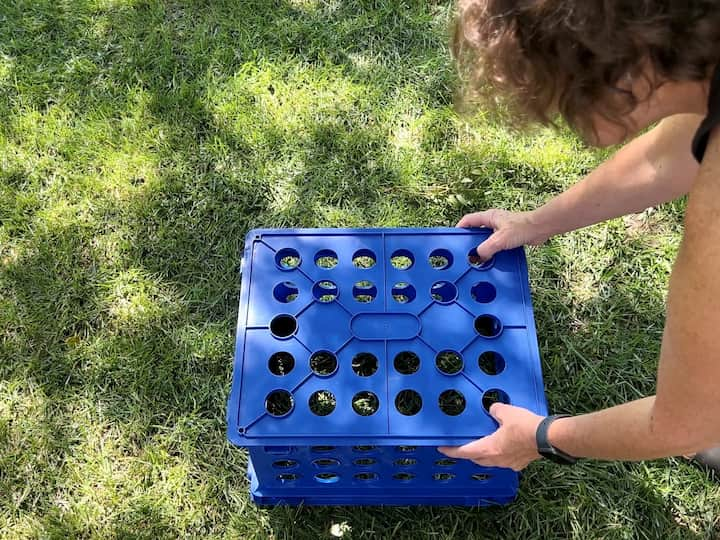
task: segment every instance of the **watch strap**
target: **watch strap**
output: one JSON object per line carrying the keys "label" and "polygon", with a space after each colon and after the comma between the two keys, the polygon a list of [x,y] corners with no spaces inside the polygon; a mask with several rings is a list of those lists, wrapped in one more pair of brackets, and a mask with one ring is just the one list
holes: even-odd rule
{"label": "watch strap", "polygon": [[570,455],[551,444],[548,439],[548,431],[551,424],[557,419],[569,417],[572,415],[565,414],[549,415],[542,420],[538,426],[536,433],[536,441],[538,453],[556,463],[570,465],[576,463],[577,458]]}

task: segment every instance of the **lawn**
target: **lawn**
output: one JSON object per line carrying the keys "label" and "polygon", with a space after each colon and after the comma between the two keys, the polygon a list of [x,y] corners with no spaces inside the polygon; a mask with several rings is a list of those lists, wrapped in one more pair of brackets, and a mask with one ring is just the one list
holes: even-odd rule
{"label": "lawn", "polygon": [[[491,206],[530,210],[579,179],[607,155],[589,150],[569,133],[544,130],[521,136],[481,115],[466,123],[453,113],[453,73],[446,44],[450,5],[448,0],[6,0],[0,3],[0,536],[7,538],[328,538],[340,529],[345,538],[649,538],[713,538],[720,534],[720,489],[682,459],[632,464],[587,462],[568,469],[537,461],[525,472],[518,501],[508,507],[491,509],[345,508],[259,509],[249,502],[245,452],[225,442],[225,407],[230,384],[243,236],[252,227],[452,226],[466,212]],[[583,412],[653,393],[668,276],[681,237],[683,201],[556,238],[528,252],[548,399],[553,411]]]}

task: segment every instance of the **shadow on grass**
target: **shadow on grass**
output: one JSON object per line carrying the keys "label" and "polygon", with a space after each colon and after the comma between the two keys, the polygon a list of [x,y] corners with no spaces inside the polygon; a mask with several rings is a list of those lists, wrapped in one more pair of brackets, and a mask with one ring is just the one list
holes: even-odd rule
{"label": "shadow on grass", "polygon": [[[411,86],[420,107],[445,107],[450,101],[450,76],[437,26],[443,3],[327,2],[305,10],[286,1],[261,2],[116,2],[103,9],[94,2],[18,2],[0,7],[4,28],[0,33],[0,50],[14,61],[9,69],[18,84],[3,87],[0,107],[20,123],[24,113],[65,107],[74,121],[108,118],[113,136],[124,139],[123,122],[132,115],[130,88],[147,96],[147,121],[163,132],[165,138],[149,149],[160,164],[157,178],[147,184],[140,178],[120,202],[106,194],[88,195],[87,207],[47,212],[30,170],[18,166],[0,176],[10,202],[0,208],[2,224],[17,243],[17,252],[0,265],[6,337],[1,344],[0,384],[21,381],[39,385],[54,407],[38,421],[47,427],[45,451],[52,455],[31,482],[41,495],[18,510],[43,516],[43,527],[54,536],[78,536],[105,529],[101,519],[83,518],[82,496],[64,483],[83,474],[83,429],[119,432],[119,448],[112,461],[134,460],[139,469],[119,482],[119,498],[108,502],[106,524],[118,536],[146,533],[149,538],[226,530],[246,500],[242,450],[230,449],[225,441],[224,413],[232,366],[239,260],[245,231],[256,226],[319,226],[351,217],[363,224],[381,224],[388,206],[420,208],[429,206],[422,184],[410,190],[388,154],[388,129],[369,113],[392,102],[403,86]],[[268,520],[276,538],[325,538],[333,524],[347,523],[355,537],[417,538],[420,533],[434,531],[437,537],[554,537],[571,530],[594,536],[692,537],[693,533],[673,518],[668,498],[654,489],[639,466],[587,464],[570,471],[539,465],[526,476],[519,502],[505,509],[276,509],[251,516],[259,523]],[[573,255],[551,245],[538,251],[536,266],[554,269],[539,277],[535,300],[551,403],[575,412],[618,402],[652,390],[653,365],[663,313],[658,291],[641,301],[639,291],[624,286],[627,274],[587,304],[571,306],[562,270],[572,267]],[[247,123],[232,127],[237,114],[220,115],[207,90],[242,76],[245,64],[271,66],[280,81],[305,68],[363,87],[359,104],[350,99],[353,116],[336,106],[316,114],[314,101],[303,108],[307,122],[298,138],[254,96],[248,96]],[[419,144],[442,189],[455,189],[445,175],[460,176],[476,157],[457,151],[448,166],[432,153],[454,145],[454,132],[440,114],[437,132],[429,129]],[[551,176],[508,158],[492,162],[501,179],[480,178],[484,185],[466,192],[469,207],[487,204],[486,184],[495,181],[498,192],[520,176],[529,190],[554,184]],[[162,480],[152,474],[179,462],[188,468],[189,491],[167,489],[164,503],[147,495]],[[92,170],[94,161],[72,153],[72,134],[37,143],[45,152]],[[22,470],[0,472],[8,492],[24,490]],[[8,465],[33,466],[33,455],[9,456]],[[173,506],[185,512],[183,497],[193,498],[187,519],[170,515]],[[406,224],[425,225],[430,213],[408,214]],[[631,349],[647,351],[646,361],[630,367]],[[452,222],[466,207],[456,207],[436,219]],[[56,508],[57,492],[72,500],[69,509]],[[88,426],[76,426],[79,407]],[[247,136],[255,122],[261,138]]]}

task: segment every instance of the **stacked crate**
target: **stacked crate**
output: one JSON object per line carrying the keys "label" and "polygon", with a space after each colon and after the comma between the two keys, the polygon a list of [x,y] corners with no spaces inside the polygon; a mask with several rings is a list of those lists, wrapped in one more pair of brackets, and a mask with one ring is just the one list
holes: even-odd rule
{"label": "stacked crate", "polygon": [[487,408],[495,401],[511,403],[545,415],[546,409],[524,250],[503,251],[483,264],[475,256],[475,249],[490,233],[483,229],[311,229],[305,230],[254,230],[247,236],[242,268],[242,282],[233,383],[228,408],[228,437],[234,444],[248,448],[252,498],[259,504],[352,505],[480,505],[509,503],[517,494],[518,476],[513,470],[481,467],[469,461],[448,459],[437,451],[438,446],[465,444],[498,429]]}

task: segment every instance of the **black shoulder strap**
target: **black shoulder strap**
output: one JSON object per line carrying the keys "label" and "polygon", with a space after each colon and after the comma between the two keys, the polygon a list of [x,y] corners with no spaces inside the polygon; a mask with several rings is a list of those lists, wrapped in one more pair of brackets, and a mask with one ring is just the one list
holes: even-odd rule
{"label": "black shoulder strap", "polygon": [[700,125],[692,141],[692,153],[698,162],[702,162],[706,149],[711,131],[720,124],[720,63],[717,64],[710,86],[708,105],[708,113],[706,117]]}

